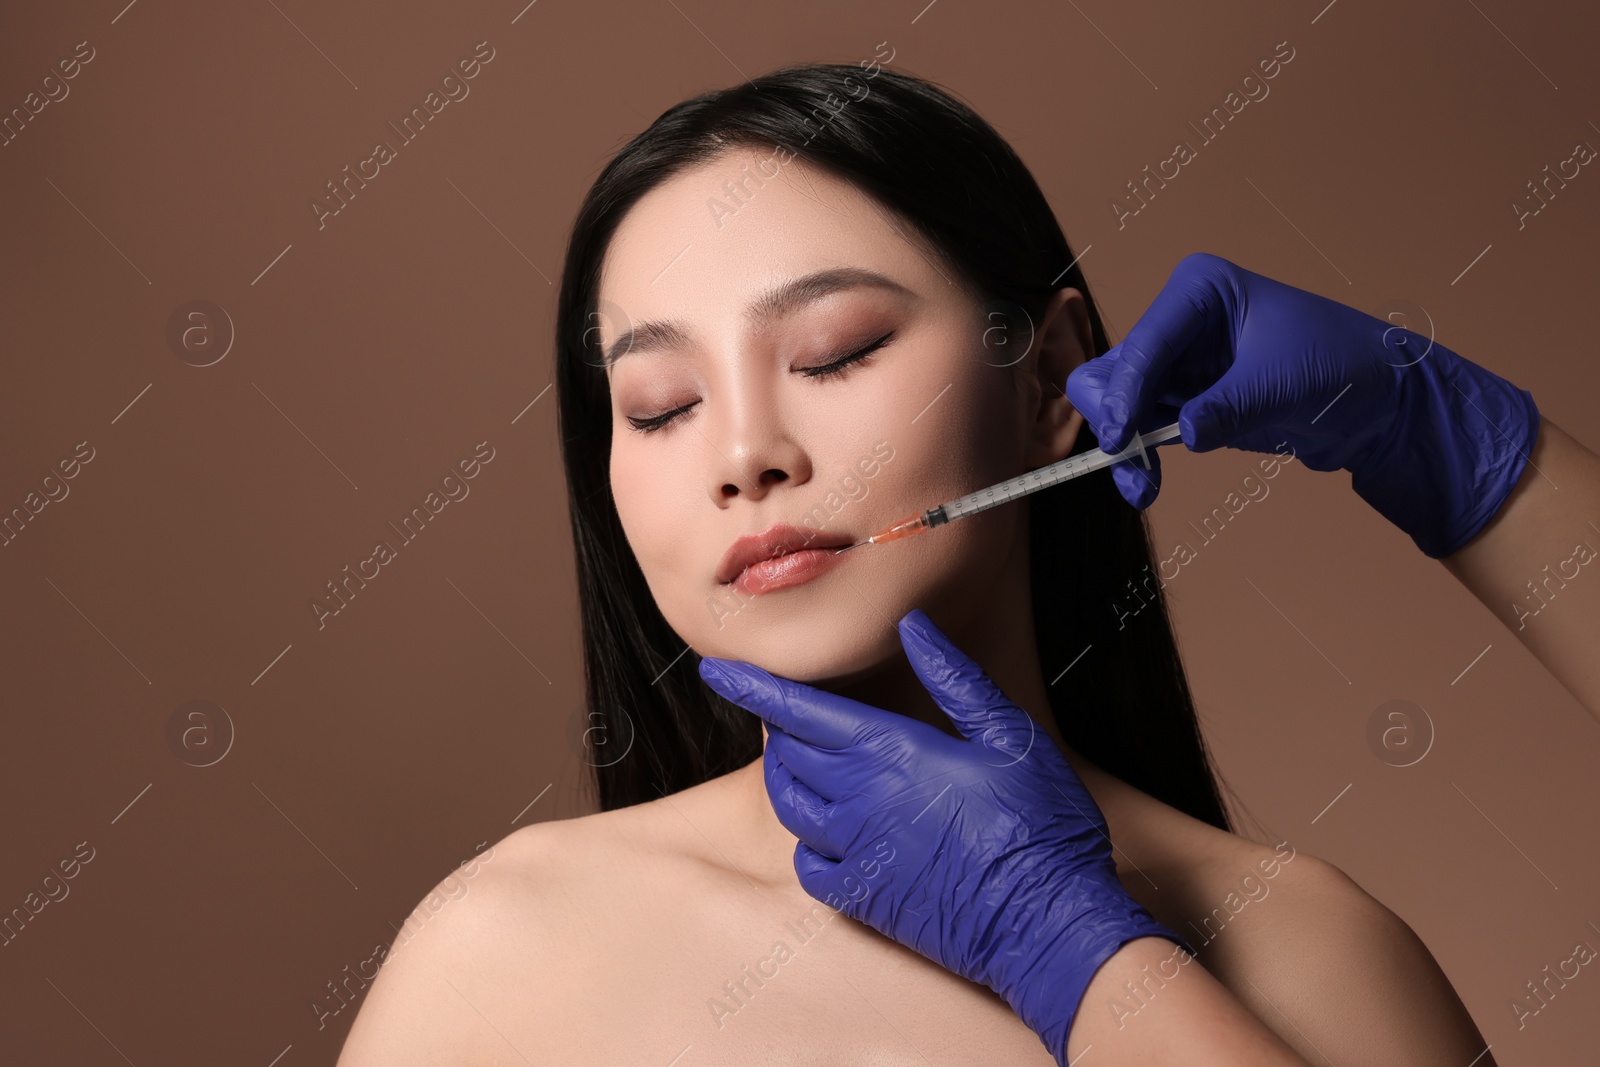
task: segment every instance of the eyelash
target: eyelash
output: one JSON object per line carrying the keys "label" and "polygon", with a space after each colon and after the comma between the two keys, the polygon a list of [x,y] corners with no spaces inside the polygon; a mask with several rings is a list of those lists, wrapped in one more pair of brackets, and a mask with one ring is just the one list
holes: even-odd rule
{"label": "eyelash", "polygon": [[[892,330],[868,345],[831,362],[805,369],[801,372],[809,377],[824,377],[842,379],[848,372],[868,361],[873,353],[887,344],[895,336]],[[695,405],[690,404],[659,415],[643,418],[628,417],[628,421],[637,432],[652,433],[666,426]]]}

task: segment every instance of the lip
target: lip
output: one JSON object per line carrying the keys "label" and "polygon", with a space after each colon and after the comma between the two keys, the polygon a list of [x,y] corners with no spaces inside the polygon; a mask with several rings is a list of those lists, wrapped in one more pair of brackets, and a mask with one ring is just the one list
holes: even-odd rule
{"label": "lip", "polygon": [[717,580],[743,594],[759,594],[804,583],[830,570],[844,559],[833,550],[853,543],[853,539],[845,535],[778,523],[763,532],[738,538],[724,554],[716,573]]}

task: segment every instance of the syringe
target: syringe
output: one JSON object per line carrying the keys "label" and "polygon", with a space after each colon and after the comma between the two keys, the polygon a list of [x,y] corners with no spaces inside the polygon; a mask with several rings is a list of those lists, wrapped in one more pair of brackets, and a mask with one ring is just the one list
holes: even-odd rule
{"label": "syringe", "polygon": [[1146,448],[1181,436],[1177,422],[1141,435],[1136,433],[1131,442],[1120,452],[1113,454],[1097,449],[1073,456],[927,510],[920,514],[893,524],[864,540],[837,550],[836,555],[863,544],[878,543],[907,537],[1014,500],[1042,489],[1136,456],[1140,458],[1148,470],[1151,466]]}

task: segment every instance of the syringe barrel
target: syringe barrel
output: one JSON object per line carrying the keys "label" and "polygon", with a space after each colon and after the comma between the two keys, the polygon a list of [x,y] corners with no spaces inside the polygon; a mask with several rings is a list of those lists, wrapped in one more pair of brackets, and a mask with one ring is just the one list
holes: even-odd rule
{"label": "syringe barrel", "polygon": [[1081,465],[1074,466],[1073,461],[1082,457],[1071,457],[1073,459],[1031,471],[1017,477],[957,499],[942,506],[950,518],[962,518],[1014,500],[1019,497],[1068,479],[1075,474]]}
{"label": "syringe barrel", "polygon": [[1084,452],[959,498],[924,513],[922,529],[977,513],[1062,482],[1127,459],[1140,459],[1148,469],[1150,462],[1147,453],[1157,444],[1180,437],[1178,423],[1174,423],[1142,435],[1136,435],[1122,451],[1114,455],[1098,449]]}

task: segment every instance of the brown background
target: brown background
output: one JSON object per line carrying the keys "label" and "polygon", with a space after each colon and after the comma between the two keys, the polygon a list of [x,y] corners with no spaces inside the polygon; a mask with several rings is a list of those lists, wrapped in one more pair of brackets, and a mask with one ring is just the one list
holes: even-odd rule
{"label": "brown background", "polygon": [[[1424,311],[1440,341],[1530,390],[1548,419],[1600,447],[1592,321],[1600,176],[1586,169],[1520,232],[1509,203],[1580,140],[1599,145],[1594,15],[1575,4],[1442,3],[1016,4],[644,2],[220,4],[11,5],[0,42],[0,108],[10,111],[84,39],[96,56],[0,155],[5,257],[0,511],[15,507],[82,440],[96,456],[0,555],[6,690],[0,911],[10,911],[84,840],[95,857],[0,955],[0,1059],[85,1064],[331,1064],[356,1008],[318,1024],[313,1003],[459,861],[524,823],[581,814],[575,588],[550,386],[554,281],[578,199],[612,149],[680,98],[797,60],[864,61],[887,40],[895,67],[951,87],[1001,130],[1039,176],[1120,339],[1184,253],[1201,249],[1376,314],[1403,300]],[[1441,961],[1504,1066],[1572,1062],[1594,1054],[1600,978],[1587,970],[1519,1033],[1507,1003],[1600,924],[1600,729],[1488,611],[1349,491],[1348,477],[1291,467],[1168,587],[1209,740],[1262,835],[1334,861],[1409,922]],[[320,632],[307,604],[483,440],[496,450],[470,488]],[[1119,231],[1108,204],[1285,40],[1296,57],[1150,204]],[[321,231],[308,205],[483,40],[496,58]],[[1164,550],[1238,485],[1258,456],[1165,450],[1167,485],[1150,515]],[[1435,740],[1417,765],[1389,767],[1366,741],[1373,710],[1398,697],[1427,709]],[[224,307],[237,335],[220,363],[191,367],[167,343],[168,318],[193,298]],[[219,704],[237,733],[222,760],[188,766],[167,741],[169,721],[191,699]],[[1561,626],[1559,599],[1533,624]]]}

